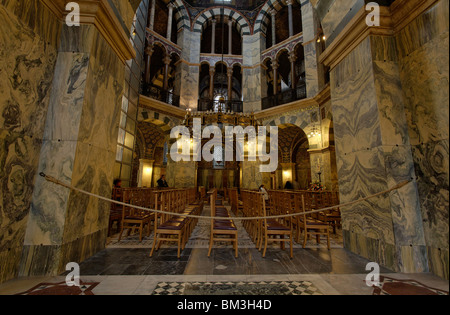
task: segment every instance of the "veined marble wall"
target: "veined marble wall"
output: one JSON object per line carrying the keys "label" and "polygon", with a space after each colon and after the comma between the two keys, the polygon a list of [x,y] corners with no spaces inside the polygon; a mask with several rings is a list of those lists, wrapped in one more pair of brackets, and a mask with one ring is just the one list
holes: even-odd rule
{"label": "veined marble wall", "polygon": [[[385,190],[405,180],[413,180],[410,184],[390,194],[342,210],[345,246],[356,253],[385,265],[389,268],[406,272],[421,272],[430,270],[430,244],[425,231],[426,214],[431,212],[423,210],[424,190],[428,193],[426,199],[430,198],[436,184],[422,170],[430,167],[429,160],[422,159],[416,151],[412,129],[425,129],[429,120],[417,111],[418,106],[427,109],[428,117],[434,117],[442,106],[440,101],[436,108],[428,99],[448,100],[448,92],[423,89],[424,74],[438,67],[448,69],[448,58],[432,49],[426,52],[433,61],[416,69],[415,62],[423,62],[424,50],[414,58],[402,58],[402,36],[405,44],[416,42],[403,31],[397,38],[376,36],[368,37],[332,71],[331,88],[336,146],[341,202],[348,202]],[[416,35],[426,34],[443,19],[427,15],[420,17],[410,25]],[[432,197],[443,201],[443,207],[437,207],[432,211],[435,215],[448,218],[448,170],[447,166],[447,183],[443,179],[440,192]],[[440,267],[446,264],[448,278],[448,236],[446,243],[439,243],[447,248],[447,254],[441,249],[436,261]],[[438,71],[439,82],[448,82],[448,72]],[[438,228],[448,235],[448,221]],[[447,133],[447,150],[439,155],[448,160],[448,137]],[[445,126],[448,131],[448,120],[444,121],[437,128]],[[425,20],[434,26],[421,24]],[[448,35],[448,12],[446,26]],[[447,208],[444,207],[446,195]],[[448,47],[444,54],[448,56]],[[405,82],[413,85],[408,87]]]}
{"label": "veined marble wall", "polygon": [[[116,150],[118,127],[124,80],[124,66],[93,25],[85,25],[76,28],[63,25],[62,34],[46,125],[45,135],[40,157],[39,170],[47,174],[83,190],[110,198]],[[97,199],[56,186],[39,178],[36,183],[20,269],[21,275],[46,274],[54,274],[65,270],[65,263],[72,261],[80,262],[105,246],[110,204]],[[48,263],[44,267],[41,262],[44,257]]]}
{"label": "veined marble wall", "polygon": [[420,207],[423,220],[423,227],[427,249],[430,271],[444,278],[449,279],[449,106],[449,0],[441,0],[432,8],[403,29],[396,37],[399,55],[398,61],[412,154],[420,199]]}
{"label": "veined marble wall", "polygon": [[44,134],[45,117],[48,108],[54,69],[57,58],[57,40],[59,36],[59,23],[47,9],[37,0],[28,1],[1,1],[0,6],[0,93],[1,97],[0,106],[1,113],[0,122],[0,194],[0,283],[16,276],[21,256],[26,227],[35,180],[38,169],[39,154]]}

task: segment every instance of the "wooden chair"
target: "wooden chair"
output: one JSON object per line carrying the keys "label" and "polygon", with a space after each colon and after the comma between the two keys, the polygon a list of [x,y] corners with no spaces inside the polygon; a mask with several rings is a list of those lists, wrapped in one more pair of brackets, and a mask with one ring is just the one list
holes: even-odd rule
{"label": "wooden chair", "polygon": [[[285,246],[285,242],[290,242],[290,257],[293,258],[293,235],[292,226],[287,226],[278,220],[274,219],[266,219],[267,213],[265,204],[265,200],[262,193],[255,192],[255,194],[259,195],[256,202],[256,206],[258,210],[259,216],[263,216],[261,230],[262,236],[259,249],[260,251],[264,240],[264,248],[262,256],[265,257],[267,248],[269,242],[280,242],[280,247],[284,250]],[[289,236],[286,240],[285,236]],[[283,215],[282,211],[280,214]],[[283,220],[280,221],[283,222]],[[276,237],[279,236],[279,238]]]}
{"label": "wooden chair", "polygon": [[[155,250],[158,251],[162,242],[166,241],[171,242],[177,242],[177,257],[180,258],[181,254],[181,249],[184,249],[184,235],[186,223],[186,219],[175,215],[156,213],[154,232],[154,239],[152,249],[149,256],[152,257]],[[159,205],[159,210],[165,211],[170,213],[174,211],[174,190],[164,190],[162,191],[158,191],[155,195],[155,204]]]}
{"label": "wooden chair", "polygon": [[235,257],[238,258],[238,232],[229,212],[225,207],[216,205],[216,195],[217,191],[210,191],[211,216],[214,217],[220,217],[220,219],[211,219],[210,246],[209,244],[208,258],[210,256],[214,242],[232,242],[235,253]]}
{"label": "wooden chair", "polygon": [[306,246],[307,240],[309,236],[314,235],[316,236],[317,243],[320,244],[320,236],[324,234],[327,238],[327,247],[330,251],[330,242],[329,227],[329,223],[321,221],[314,218],[310,215],[306,215],[305,212],[309,211],[311,208],[306,207],[305,200],[309,197],[305,194],[301,196],[302,200],[302,205],[301,209],[303,214],[298,216],[298,222],[299,230],[303,231],[304,235],[303,248],[307,247]]}
{"label": "wooden chair", "polygon": [[132,232],[134,233],[137,228],[139,231],[139,241],[142,242],[143,236],[143,230],[146,225],[147,227],[147,236],[150,236],[150,229],[151,223],[154,219],[154,213],[149,212],[138,209],[132,206],[146,207],[144,191],[139,189],[123,189],[123,202],[124,202],[130,205],[123,205],[122,210],[121,229],[118,240],[120,243],[124,230],[128,229],[128,236]]}

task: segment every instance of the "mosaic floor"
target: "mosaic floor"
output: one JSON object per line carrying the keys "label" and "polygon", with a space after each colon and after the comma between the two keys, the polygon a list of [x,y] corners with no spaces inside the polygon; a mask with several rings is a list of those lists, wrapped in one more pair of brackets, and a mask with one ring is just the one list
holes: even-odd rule
{"label": "mosaic floor", "polygon": [[242,295],[244,291],[246,295],[323,295],[310,281],[282,281],[236,282],[223,281],[225,282],[162,282],[158,284],[152,294],[153,295],[231,295]]}

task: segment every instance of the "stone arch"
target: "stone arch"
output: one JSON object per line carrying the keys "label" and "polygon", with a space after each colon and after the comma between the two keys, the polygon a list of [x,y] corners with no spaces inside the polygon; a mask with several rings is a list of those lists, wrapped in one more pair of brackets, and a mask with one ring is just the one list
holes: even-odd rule
{"label": "stone arch", "polygon": [[[254,33],[262,32],[265,35],[270,21],[271,20],[271,16],[270,11],[274,10],[278,12],[281,8],[285,6],[284,1],[285,0],[268,0],[262,7],[259,12],[255,22],[254,29]],[[297,2],[301,4],[299,0],[296,0]]]}
{"label": "stone arch", "polygon": [[241,36],[248,35],[252,34],[251,26],[247,18],[239,12],[227,7],[213,7],[204,10],[198,14],[196,18],[194,18],[193,23],[192,30],[195,32],[202,33],[204,29],[208,26],[208,24],[214,17],[223,16],[227,17],[228,19],[232,19],[235,23],[237,29]]}
{"label": "stone arch", "polygon": [[[298,127],[303,130],[307,134],[311,133],[314,127],[320,124],[318,117],[319,113],[319,107],[315,107],[313,108],[304,110],[285,114],[268,119],[263,121],[263,126],[289,126],[294,125]],[[310,149],[317,149],[321,148],[322,144],[314,139],[308,139]],[[314,120],[317,116],[317,121]]]}

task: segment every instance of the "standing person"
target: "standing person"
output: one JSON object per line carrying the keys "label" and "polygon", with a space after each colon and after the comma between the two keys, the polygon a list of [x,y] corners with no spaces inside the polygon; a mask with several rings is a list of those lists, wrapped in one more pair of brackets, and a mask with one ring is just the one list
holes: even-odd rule
{"label": "standing person", "polygon": [[159,188],[164,188],[168,187],[168,185],[165,179],[165,175],[162,175],[160,179],[157,182]]}
{"label": "standing person", "polygon": [[266,201],[269,200],[269,195],[264,185],[262,185],[259,187],[259,191],[263,193],[264,197],[264,198]]}
{"label": "standing person", "polygon": [[292,190],[293,188],[293,186],[291,182],[289,181],[287,181],[284,188],[286,190]]}

